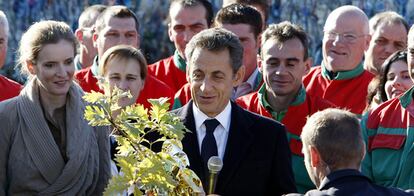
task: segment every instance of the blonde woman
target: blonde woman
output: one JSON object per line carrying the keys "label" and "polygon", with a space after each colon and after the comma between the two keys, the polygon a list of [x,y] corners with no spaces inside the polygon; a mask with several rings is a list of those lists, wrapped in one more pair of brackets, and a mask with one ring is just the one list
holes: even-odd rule
{"label": "blonde woman", "polygon": [[0,133],[0,195],[101,195],[110,177],[109,156],[109,145],[107,128],[96,128],[89,126],[87,121],[83,117],[85,105],[82,99],[83,92],[72,80],[75,69],[73,63],[76,52],[76,38],[68,25],[62,22],[50,21],[43,21],[34,24],[23,34],[19,49],[19,61],[23,72],[29,76],[28,82],[18,97],[0,103],[0,120],[1,124]]}

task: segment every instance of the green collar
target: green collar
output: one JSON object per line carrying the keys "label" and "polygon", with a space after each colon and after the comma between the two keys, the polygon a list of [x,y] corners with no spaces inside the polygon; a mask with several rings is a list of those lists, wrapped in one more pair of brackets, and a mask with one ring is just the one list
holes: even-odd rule
{"label": "green collar", "polygon": [[[264,83],[258,92],[259,103],[269,112],[270,112],[274,119],[278,120],[276,121],[281,121],[285,115],[287,111],[288,110],[286,110],[279,112],[275,112],[272,108],[268,101],[266,99],[266,84]],[[289,106],[296,106],[301,104],[305,102],[306,96],[306,91],[303,85],[302,85],[296,97],[293,102],[291,102]]]}
{"label": "green collar", "polygon": [[407,91],[401,96],[399,98],[401,104],[403,108],[407,108],[411,103],[413,99],[413,96],[412,98],[414,91],[414,86]]}
{"label": "green collar", "polygon": [[322,72],[322,76],[330,80],[341,80],[350,79],[358,76],[364,72],[364,69],[362,63],[358,64],[358,66],[352,70],[348,71],[341,71],[336,73],[336,75],[335,76],[333,72],[327,70],[324,64],[324,63],[321,64]]}
{"label": "green collar", "polygon": [[185,59],[180,56],[178,52],[178,50],[176,50],[174,54],[173,61],[174,59],[174,64],[175,64],[177,68],[184,72],[186,72],[186,63]]}

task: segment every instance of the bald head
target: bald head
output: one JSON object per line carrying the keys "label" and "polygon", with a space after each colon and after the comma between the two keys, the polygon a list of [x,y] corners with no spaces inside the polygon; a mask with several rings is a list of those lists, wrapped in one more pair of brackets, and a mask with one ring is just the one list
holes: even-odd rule
{"label": "bald head", "polygon": [[364,34],[368,34],[369,32],[369,20],[367,16],[362,10],[355,6],[347,5],[346,6],[342,6],[336,9],[329,14],[327,19],[325,23],[324,30],[329,26],[331,25],[335,25],[341,20],[346,20],[351,21],[354,23],[358,23],[358,25],[361,29]]}
{"label": "bald head", "polygon": [[361,62],[365,52],[368,48],[370,39],[369,30],[369,20],[365,13],[360,9],[354,6],[347,5],[338,8],[331,12],[328,17],[325,24],[324,29],[323,50],[324,64],[328,70],[334,72],[349,71],[355,69]]}

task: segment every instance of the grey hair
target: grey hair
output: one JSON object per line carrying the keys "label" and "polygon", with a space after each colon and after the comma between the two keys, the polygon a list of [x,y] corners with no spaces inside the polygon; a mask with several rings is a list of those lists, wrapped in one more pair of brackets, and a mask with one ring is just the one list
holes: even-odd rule
{"label": "grey hair", "polygon": [[243,48],[239,39],[235,34],[227,30],[220,28],[210,28],[212,29],[207,29],[200,32],[193,37],[187,45],[185,52],[187,61],[191,63],[193,54],[196,49],[206,49],[210,51],[220,51],[228,49],[230,56],[233,73],[235,74],[239,69],[242,65],[243,53]]}
{"label": "grey hair", "polygon": [[7,18],[5,14],[1,9],[0,11],[0,25],[5,27],[6,29],[7,37],[9,34],[9,24]]}
{"label": "grey hair", "polygon": [[407,22],[402,16],[397,13],[393,11],[385,11],[387,12],[382,12],[375,15],[369,20],[370,34],[373,34],[381,24],[402,24],[405,28],[408,33],[409,29],[409,26]]}

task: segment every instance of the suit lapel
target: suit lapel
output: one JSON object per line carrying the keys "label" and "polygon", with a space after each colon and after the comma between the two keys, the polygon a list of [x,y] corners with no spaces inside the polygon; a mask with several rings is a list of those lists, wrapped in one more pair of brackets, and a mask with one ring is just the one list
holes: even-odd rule
{"label": "suit lapel", "polygon": [[245,156],[249,147],[252,143],[253,133],[250,129],[253,122],[246,115],[245,111],[238,106],[232,102],[231,123],[223,162],[223,168],[219,175],[217,186],[217,190],[224,189],[231,180]]}
{"label": "suit lapel", "polygon": [[186,133],[185,136],[182,141],[184,151],[189,159],[190,163],[190,169],[192,169],[200,178],[204,183],[204,168],[202,164],[202,161],[200,153],[195,124],[194,116],[193,114],[192,101],[190,101],[179,110],[178,109],[178,114],[180,117],[186,128],[190,130],[192,132],[190,133]]}

